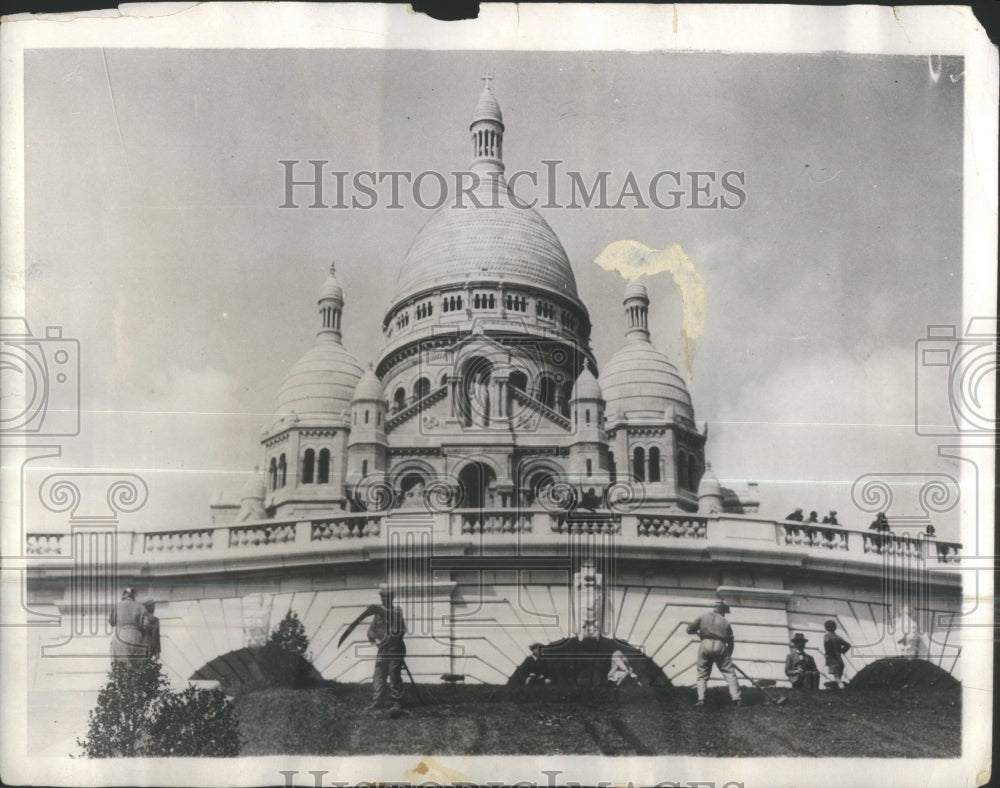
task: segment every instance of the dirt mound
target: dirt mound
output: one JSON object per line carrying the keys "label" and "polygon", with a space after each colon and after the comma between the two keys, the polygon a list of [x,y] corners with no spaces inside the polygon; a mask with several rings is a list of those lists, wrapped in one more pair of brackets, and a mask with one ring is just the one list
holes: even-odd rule
{"label": "dirt mound", "polygon": [[[555,685],[568,686],[600,687],[608,684],[607,675],[611,667],[612,654],[617,651],[621,653],[644,686],[671,687],[671,683],[660,668],[640,649],[623,641],[611,638],[600,637],[592,639],[565,638],[542,646],[540,662],[545,672]],[[508,685],[521,686],[532,667],[530,655],[520,665],[508,681]]]}
{"label": "dirt mound", "polygon": [[942,669],[922,659],[910,659],[903,657],[892,657],[878,660],[866,666],[850,681],[848,688],[854,690],[886,689],[939,690],[951,689],[960,686],[960,682]]}

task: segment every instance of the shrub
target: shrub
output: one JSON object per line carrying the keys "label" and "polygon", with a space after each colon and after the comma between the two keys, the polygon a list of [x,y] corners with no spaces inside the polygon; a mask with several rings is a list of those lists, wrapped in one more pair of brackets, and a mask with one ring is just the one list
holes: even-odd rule
{"label": "shrub", "polygon": [[221,690],[189,687],[178,693],[166,693],[157,700],[149,730],[149,745],[147,754],[151,756],[181,756],[230,757],[240,755],[241,739],[233,707]]}
{"label": "shrub", "polygon": [[259,654],[258,661],[267,686],[289,688],[296,688],[313,686],[322,679],[310,662],[310,656],[307,652],[309,641],[302,623],[294,611],[290,610],[270,634]]}
{"label": "shrub", "polygon": [[221,691],[190,687],[178,693],[172,692],[157,658],[136,657],[115,662],[108,672],[108,680],[99,692],[96,707],[90,711],[86,738],[76,740],[85,756],[93,758],[159,756],[234,756],[239,754],[241,744],[237,721],[232,706]]}
{"label": "shrub", "polygon": [[114,661],[108,673],[108,680],[99,692],[96,707],[89,713],[87,737],[77,741],[85,756],[94,758],[117,757],[133,757],[143,754],[145,732],[152,717],[153,707],[157,698],[168,692],[168,683],[158,660],[142,657]]}

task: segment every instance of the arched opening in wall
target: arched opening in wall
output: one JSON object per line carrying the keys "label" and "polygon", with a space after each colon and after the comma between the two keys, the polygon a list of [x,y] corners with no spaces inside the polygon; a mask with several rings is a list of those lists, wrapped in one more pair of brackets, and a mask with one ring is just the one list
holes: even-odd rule
{"label": "arched opening in wall", "polygon": [[[613,657],[617,651],[621,656],[613,661],[618,665],[625,664],[626,672],[631,669],[641,686],[671,687],[671,683],[658,665],[638,648],[622,640],[604,637],[579,639],[575,636],[544,644],[535,644],[540,646],[538,657],[529,652],[508,680],[508,686],[522,686],[526,684],[545,683],[544,678],[528,681],[531,674],[549,678],[552,685],[584,687],[616,686],[623,673],[619,670],[611,675]],[[622,678],[622,686],[636,681],[626,678]]]}
{"label": "arched opening in wall", "polygon": [[617,480],[617,467],[614,453],[609,450],[608,457],[609,480],[613,485]]}
{"label": "arched opening in wall", "polygon": [[425,377],[421,377],[414,383],[413,392],[414,400],[419,401],[430,394],[431,387],[430,380]]}
{"label": "arched opening in wall", "polygon": [[636,447],[633,452],[633,475],[635,479],[642,482],[646,481],[645,472],[645,450],[641,447]]}
{"label": "arched opening in wall", "polygon": [[960,687],[960,682],[945,670],[924,659],[915,657],[889,657],[876,660],[862,668],[847,685],[849,690],[939,690]]}
{"label": "arched opening in wall", "polygon": [[520,486],[519,491],[522,505],[529,508],[541,506],[542,502],[546,500],[556,480],[555,476],[550,470],[540,469],[527,473]]}
{"label": "arched opening in wall", "polygon": [[422,507],[424,502],[424,493],[426,486],[426,481],[423,475],[415,472],[411,472],[404,475],[400,481],[398,491],[400,508],[415,508]]}
{"label": "arched opening in wall", "polygon": [[557,409],[560,414],[567,418],[571,417],[570,408],[570,403],[572,396],[573,381],[566,381],[559,387],[559,395],[557,398]]}
{"label": "arched opening in wall", "polygon": [[539,393],[538,400],[551,409],[555,409],[556,391],[556,384],[549,376],[544,376],[540,379],[539,386]]}
{"label": "arched opening in wall", "polygon": [[462,490],[463,508],[478,509],[489,508],[495,505],[491,488],[495,484],[496,476],[492,468],[482,462],[471,462],[463,467],[457,476]]}
{"label": "arched opening in wall", "polygon": [[327,686],[327,682],[311,662],[303,656],[282,650],[260,646],[253,646],[232,651],[211,660],[193,673],[188,680],[210,680],[219,681],[221,690],[228,695],[232,695],[275,687],[281,687],[301,689]]}
{"label": "arched opening in wall", "polygon": [[493,366],[490,361],[482,357],[472,357],[463,367],[459,408],[465,426],[489,426],[491,405],[490,396],[490,389],[493,371]]}
{"label": "arched opening in wall", "polygon": [[286,456],[283,452],[279,457],[278,466],[278,486],[282,488],[285,487],[287,478],[287,465]]}
{"label": "arched opening in wall", "polygon": [[688,474],[688,462],[687,453],[682,450],[678,452],[677,469],[678,467],[678,483],[681,488],[688,488],[689,477]]}
{"label": "arched opening in wall", "polygon": [[694,455],[689,456],[688,469],[688,488],[691,490],[697,490],[699,481],[700,472],[700,468],[698,460]]}
{"label": "arched opening in wall", "polygon": [[272,491],[277,489],[278,471],[276,458],[272,457],[270,461],[268,473],[269,479],[269,486]]}
{"label": "arched opening in wall", "polygon": [[313,483],[315,463],[315,451],[311,448],[305,450],[303,457],[302,472],[301,479],[303,484],[309,484]]}
{"label": "arched opening in wall", "polygon": [[406,401],[406,393],[404,387],[400,387],[395,390],[393,397],[393,406],[395,411],[401,410],[405,407]]}
{"label": "arched opening in wall", "polygon": [[366,477],[368,474],[368,460],[362,460],[362,471],[361,473],[362,477]]}
{"label": "arched opening in wall", "polygon": [[325,484],[329,483],[330,477],[330,464],[331,454],[329,449],[324,448],[320,451],[319,456],[317,474],[317,483],[321,484]]}
{"label": "arched opening in wall", "polygon": [[513,391],[517,390],[523,393],[527,391],[528,381],[527,375],[523,371],[515,370],[508,377],[506,413],[510,416],[514,414],[518,406],[514,398]]}
{"label": "arched opening in wall", "polygon": [[661,482],[660,460],[661,456],[658,447],[651,447],[648,456],[648,478],[649,482]]}

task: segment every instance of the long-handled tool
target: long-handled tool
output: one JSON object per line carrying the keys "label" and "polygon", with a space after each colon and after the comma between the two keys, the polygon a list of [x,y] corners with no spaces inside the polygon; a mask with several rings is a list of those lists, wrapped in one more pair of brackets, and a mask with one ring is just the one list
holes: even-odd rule
{"label": "long-handled tool", "polygon": [[422,696],[410,670],[405,660],[403,660],[402,665],[406,672],[413,687],[417,700],[422,704],[426,704]]}
{"label": "long-handled tool", "polygon": [[778,706],[782,705],[787,701],[786,697],[782,696],[775,698],[762,687],[751,677],[734,662],[733,663],[733,667],[753,685],[757,689],[762,692],[767,699],[772,703]]}

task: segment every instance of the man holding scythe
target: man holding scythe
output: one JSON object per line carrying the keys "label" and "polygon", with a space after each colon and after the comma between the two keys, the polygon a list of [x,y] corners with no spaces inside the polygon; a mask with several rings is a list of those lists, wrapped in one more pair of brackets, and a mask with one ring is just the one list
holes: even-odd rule
{"label": "man holding scythe", "polygon": [[406,651],[404,640],[406,627],[402,611],[394,602],[394,593],[386,587],[380,587],[381,604],[372,604],[350,625],[340,638],[338,645],[342,644],[358,625],[367,618],[372,617],[367,633],[368,641],[378,647],[373,676],[373,698],[366,710],[377,711],[385,706],[387,695],[390,702],[389,713],[392,718],[404,715],[402,704],[404,690],[402,676]]}

